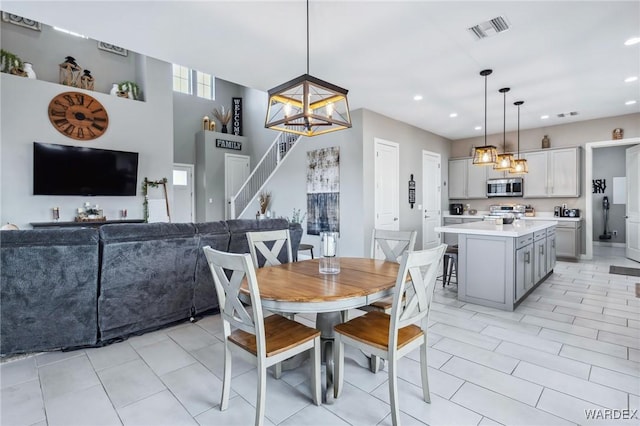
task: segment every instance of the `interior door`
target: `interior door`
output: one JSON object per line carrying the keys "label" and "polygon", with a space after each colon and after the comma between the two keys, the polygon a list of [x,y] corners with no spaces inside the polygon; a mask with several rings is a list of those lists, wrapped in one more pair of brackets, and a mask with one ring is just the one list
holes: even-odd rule
{"label": "interior door", "polygon": [[396,143],[375,138],[375,226],[378,229],[391,230],[399,230],[399,145]]}
{"label": "interior door", "polygon": [[235,217],[231,217],[230,206],[230,198],[235,195],[244,183],[250,174],[250,157],[248,156],[235,154],[225,154],[225,198],[226,202],[225,215],[225,219],[235,219]]}
{"label": "interior door", "polygon": [[190,164],[174,164],[173,171],[173,197],[172,220],[177,223],[187,223],[194,222],[195,201],[194,196],[194,184],[193,180],[194,172],[194,166]]}
{"label": "interior door", "polygon": [[640,144],[626,149],[626,180],[627,184],[626,221],[626,257],[633,260],[640,262],[640,195],[638,188],[640,185]]}
{"label": "interior door", "polygon": [[435,232],[434,228],[440,225],[441,221],[441,159],[440,154],[427,151],[423,151],[422,172],[423,178],[422,185],[423,191],[422,195],[423,201],[422,243],[422,249],[426,249],[434,247],[440,244],[441,238],[440,233]]}

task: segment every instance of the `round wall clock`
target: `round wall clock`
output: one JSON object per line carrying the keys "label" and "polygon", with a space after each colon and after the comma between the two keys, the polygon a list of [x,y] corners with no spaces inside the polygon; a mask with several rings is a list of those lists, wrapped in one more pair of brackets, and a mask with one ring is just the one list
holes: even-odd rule
{"label": "round wall clock", "polygon": [[91,140],[100,137],[107,129],[109,121],[107,112],[101,103],[91,96],[80,92],[65,92],[54,97],[49,104],[48,111],[49,118],[53,126],[61,133],[71,138],[78,140]]}

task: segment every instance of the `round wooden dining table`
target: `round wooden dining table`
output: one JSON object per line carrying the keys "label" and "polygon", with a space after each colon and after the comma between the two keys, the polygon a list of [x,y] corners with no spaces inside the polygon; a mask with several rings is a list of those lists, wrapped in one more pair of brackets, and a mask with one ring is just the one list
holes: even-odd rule
{"label": "round wooden dining table", "polygon": [[[320,259],[312,259],[255,269],[263,308],[272,312],[285,313],[316,313],[316,328],[321,331],[321,337],[323,344],[323,356],[326,366],[326,399],[332,398],[333,352],[334,325],[341,323],[347,310],[364,306],[392,294],[399,268],[398,263],[375,259],[346,257],[340,259],[340,272],[336,274],[320,274],[319,269]],[[244,283],[241,291],[248,297],[248,291]]]}

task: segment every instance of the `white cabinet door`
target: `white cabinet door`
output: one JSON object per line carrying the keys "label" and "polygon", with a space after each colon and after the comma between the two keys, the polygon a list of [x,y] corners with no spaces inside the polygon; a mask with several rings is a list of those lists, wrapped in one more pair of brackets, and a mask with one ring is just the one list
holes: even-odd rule
{"label": "white cabinet door", "polygon": [[483,166],[473,165],[472,160],[466,160],[467,168],[467,198],[473,199],[474,198],[487,198],[487,169],[491,169],[489,166]]}
{"label": "white cabinet door", "polygon": [[548,180],[547,163],[547,152],[531,152],[523,155],[523,157],[527,160],[529,172],[524,177],[524,198],[536,198],[547,197]]}
{"label": "white cabinet door", "polygon": [[467,182],[467,159],[461,159],[457,160],[449,160],[449,199],[463,199],[467,198],[466,188]]}
{"label": "white cabinet door", "polygon": [[549,184],[548,195],[552,197],[576,197],[580,196],[580,187],[578,175],[579,171],[579,157],[577,148],[569,148],[555,150],[548,152],[548,164]]}

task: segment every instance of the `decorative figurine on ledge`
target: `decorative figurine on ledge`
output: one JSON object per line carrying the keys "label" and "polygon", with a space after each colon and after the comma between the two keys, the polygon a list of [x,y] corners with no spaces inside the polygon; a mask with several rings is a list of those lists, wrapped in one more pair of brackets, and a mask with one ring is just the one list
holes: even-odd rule
{"label": "decorative figurine on ledge", "polygon": [[59,64],[59,74],[60,84],[61,84],[73,87],[79,87],[79,80],[82,70],[82,68],[75,62],[75,58],[68,56],[65,58],[65,62]]}

